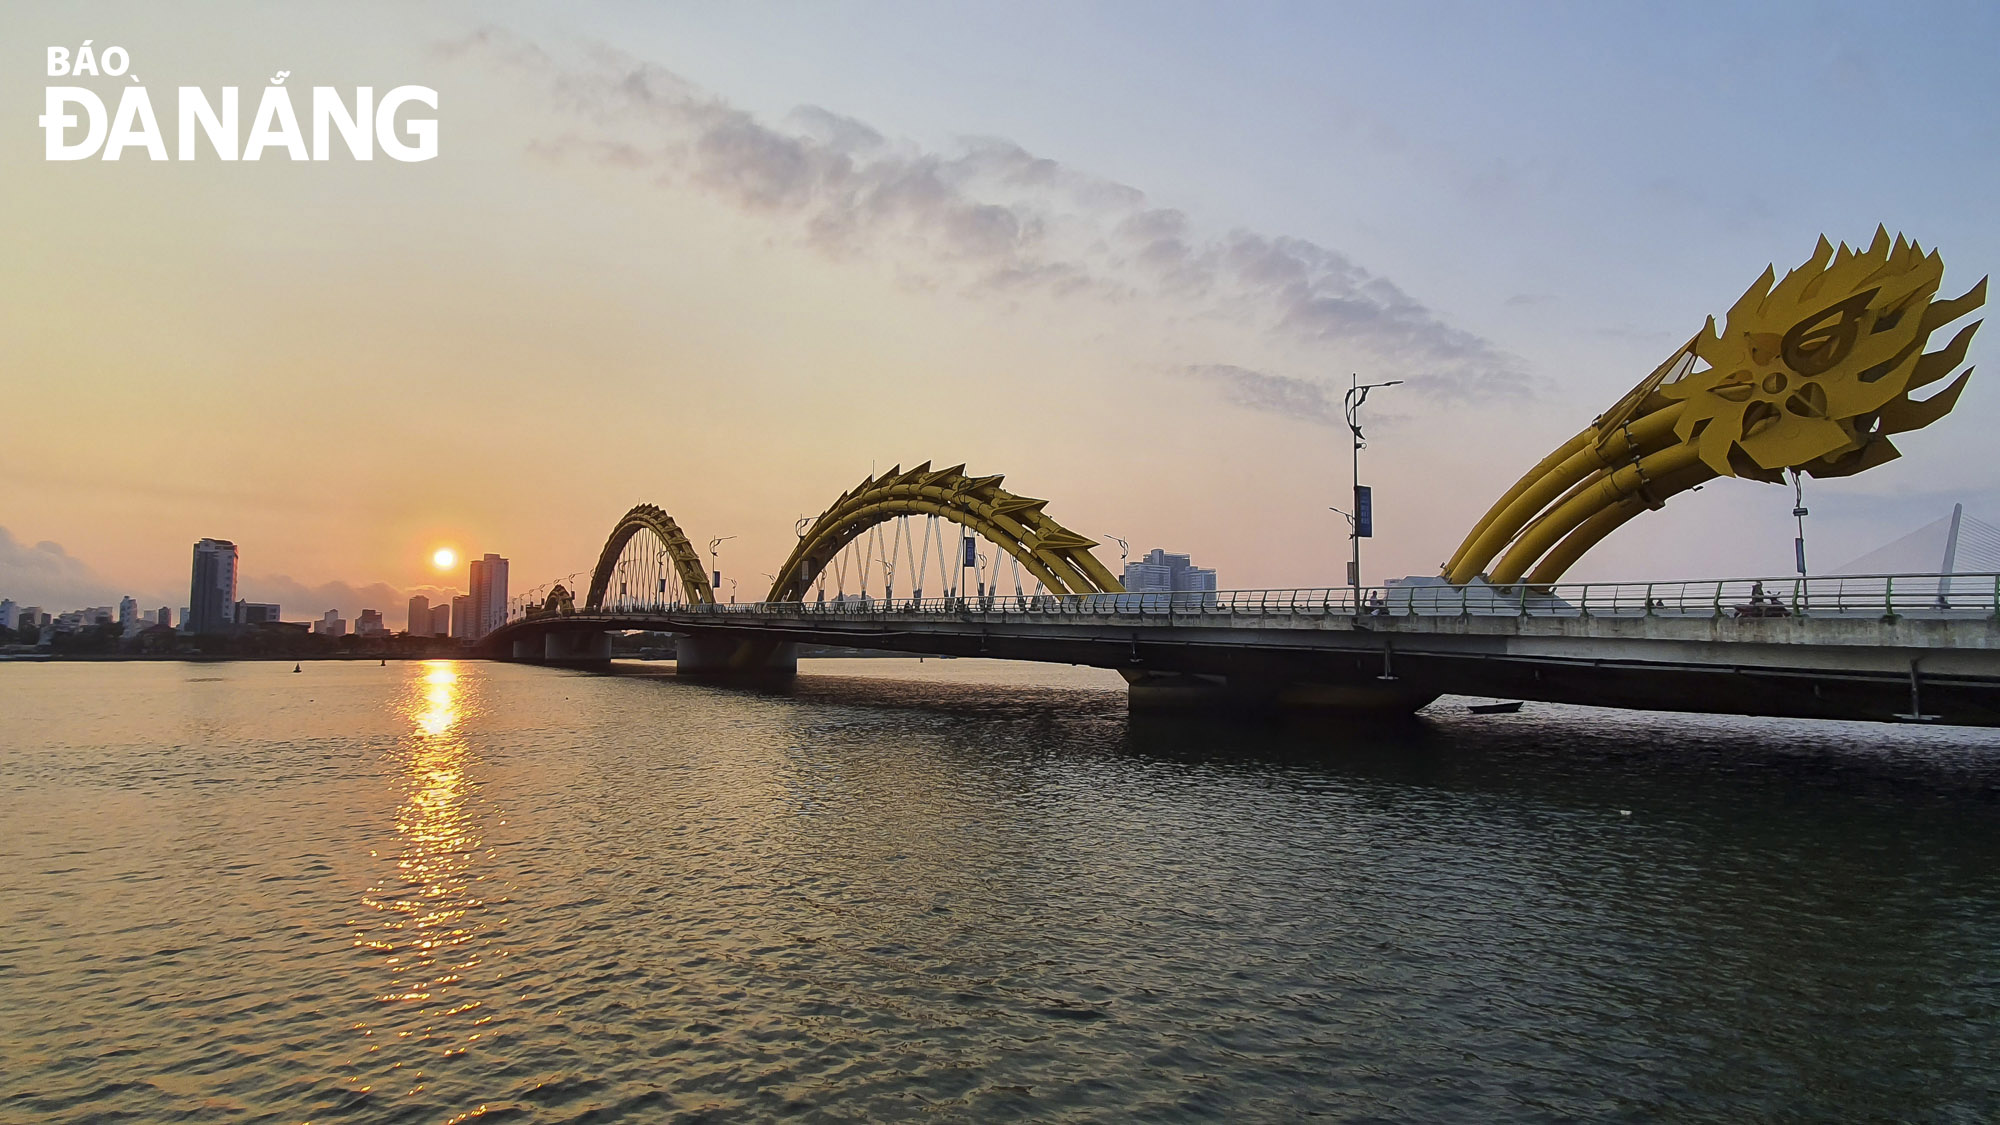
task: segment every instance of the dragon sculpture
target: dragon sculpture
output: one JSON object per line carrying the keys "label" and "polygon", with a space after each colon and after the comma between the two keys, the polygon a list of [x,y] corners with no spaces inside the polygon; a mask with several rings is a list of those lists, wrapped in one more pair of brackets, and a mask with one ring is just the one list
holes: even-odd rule
{"label": "dragon sculpture", "polygon": [[1706,327],[1598,418],[1528,472],[1491,507],[1443,569],[1455,585],[1484,575],[1494,584],[1550,584],[1591,547],[1643,510],[1660,508],[1669,497],[1723,475],[1781,484],[1787,472],[1825,478],[1855,474],[1900,456],[1889,437],[1926,426],[1951,411],[1971,374],[1969,367],[1941,391],[1921,400],[1909,396],[1956,371],[1980,322],[1968,324],[1937,352],[1923,352],[1931,333],[1984,304],[1986,279],[1958,299],[1936,300],[1944,268],[1939,256],[1880,228],[1866,251],[1832,246],[1822,237],[1812,258],[1776,283],[1769,267],[1731,308],[1720,331],[1711,316]]}
{"label": "dragon sculpture", "polygon": [[572,615],[576,612],[573,594],[559,582],[551,590],[540,607],[529,609],[528,616],[533,617],[552,615]]}

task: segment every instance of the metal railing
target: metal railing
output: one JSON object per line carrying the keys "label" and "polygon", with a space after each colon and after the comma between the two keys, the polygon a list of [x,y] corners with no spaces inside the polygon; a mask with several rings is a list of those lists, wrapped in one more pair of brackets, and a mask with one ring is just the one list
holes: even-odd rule
{"label": "metal railing", "polygon": [[[620,600],[593,613],[611,617],[880,617],[909,615],[1074,618],[1134,618],[1189,624],[1247,617],[1597,618],[1668,618],[1721,619],[1806,618],[2000,620],[2000,573],[1951,575],[1881,575],[1687,580],[1643,583],[1588,583],[1492,585],[1480,580],[1459,586],[1426,577],[1358,591],[1345,587],[1163,593],[1011,594],[913,599],[846,595],[808,602],[701,604]],[[510,613],[509,623],[544,616],[537,605]]]}

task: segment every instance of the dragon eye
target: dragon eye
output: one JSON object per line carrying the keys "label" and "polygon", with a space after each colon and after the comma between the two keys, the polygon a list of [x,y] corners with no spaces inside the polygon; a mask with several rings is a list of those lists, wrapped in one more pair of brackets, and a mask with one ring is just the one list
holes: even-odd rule
{"label": "dragon eye", "polygon": [[1859,331],[1859,319],[1880,289],[1872,289],[1854,295],[1795,324],[1784,336],[1781,351],[1786,365],[1801,376],[1814,377],[1832,369],[1850,353]]}

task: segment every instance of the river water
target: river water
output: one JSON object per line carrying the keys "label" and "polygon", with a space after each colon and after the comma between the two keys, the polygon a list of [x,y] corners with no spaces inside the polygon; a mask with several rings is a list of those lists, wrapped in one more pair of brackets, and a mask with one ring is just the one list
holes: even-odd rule
{"label": "river water", "polygon": [[1413,725],[1249,724],[1129,718],[1117,678],[1085,669],[889,659],[814,661],[786,695],[684,683],[652,664],[601,676],[486,663],[139,663],[0,665],[0,1119],[34,1121],[1150,1120],[1989,1119],[2000,1109],[2000,732],[1676,717],[1528,705],[1519,716],[1475,716],[1446,700]]}

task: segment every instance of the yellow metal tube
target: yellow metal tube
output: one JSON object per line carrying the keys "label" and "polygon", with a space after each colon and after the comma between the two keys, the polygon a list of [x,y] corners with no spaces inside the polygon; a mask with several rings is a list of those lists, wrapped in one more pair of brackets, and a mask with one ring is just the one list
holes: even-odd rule
{"label": "yellow metal tube", "polygon": [[[1556,581],[1585,553],[1613,531],[1650,506],[1644,496],[1632,494],[1596,512],[1561,540],[1535,567],[1526,580],[1531,585],[1547,585]],[[1653,482],[1654,497],[1659,500],[1715,478],[1715,472],[1704,464],[1698,464],[1680,473],[1670,474],[1666,479]]]}
{"label": "yellow metal tube", "polygon": [[[1698,449],[1689,445],[1674,445],[1610,472],[1594,487],[1576,495],[1536,520],[1512,545],[1493,568],[1491,581],[1497,584],[1513,584],[1542,555],[1591,516],[1634,493],[1649,482],[1660,482],[1700,461]],[[1666,497],[1655,492],[1654,501],[1663,501]]]}
{"label": "yellow metal tube", "polygon": [[1598,440],[1594,430],[1586,432],[1564,447],[1575,449],[1554,468],[1519,490],[1497,517],[1484,520],[1448,575],[1450,582],[1460,585],[1474,578],[1544,508],[1596,471],[1609,468],[1634,455],[1633,442],[1643,455],[1672,435],[1679,404],[1652,413]]}
{"label": "yellow metal tube", "polygon": [[1474,524],[1461,544],[1443,568],[1447,574],[1455,573],[1461,561],[1479,540],[1483,531],[1491,524],[1536,481],[1596,439],[1594,429],[1587,428],[1570,439],[1517,480],[1509,490],[1493,503],[1487,512]]}

